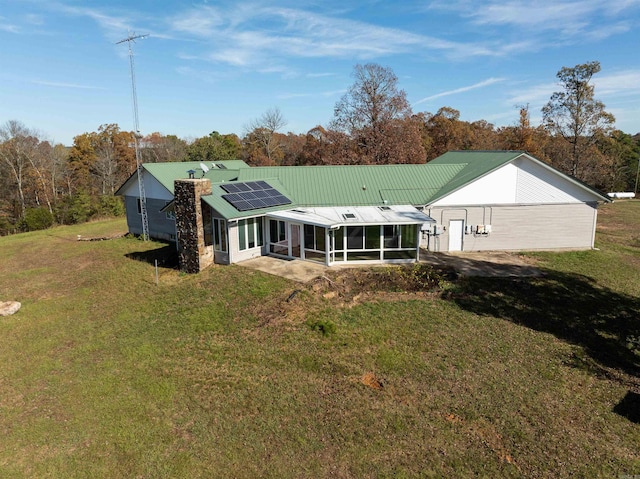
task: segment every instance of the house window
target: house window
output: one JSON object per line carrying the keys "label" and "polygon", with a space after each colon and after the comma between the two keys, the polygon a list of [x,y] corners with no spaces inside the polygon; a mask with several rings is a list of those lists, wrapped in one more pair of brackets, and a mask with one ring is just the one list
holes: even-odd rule
{"label": "house window", "polygon": [[377,261],[381,260],[406,261],[415,259],[417,255],[419,225],[400,225],[387,224],[383,225],[350,226],[342,227],[332,232],[336,252],[331,252],[331,260],[340,262],[345,261]]}
{"label": "house window", "polygon": [[263,237],[262,218],[251,218],[238,221],[238,242],[239,250],[244,250],[262,246],[263,244]]}
{"label": "house window", "polygon": [[[171,220],[175,221],[176,217],[175,216],[175,209],[165,210],[165,216],[167,220]],[[165,207],[171,203],[172,202],[166,202],[165,205]]]}
{"label": "house window", "polygon": [[401,225],[401,238],[402,248],[417,248],[418,244],[418,225],[412,224],[408,225]]}
{"label": "house window", "polygon": [[286,240],[286,226],[284,221],[270,220],[270,241],[273,243],[284,241]]}
{"label": "house window", "polygon": [[142,206],[141,199],[139,198],[137,198],[137,213],[141,215],[142,211]]}
{"label": "house window", "polygon": [[365,249],[380,249],[380,228],[379,224],[374,226],[365,226]]}
{"label": "house window", "polygon": [[384,248],[386,249],[399,248],[400,244],[400,226],[396,225],[384,225]]}
{"label": "house window", "polygon": [[364,228],[361,226],[350,226],[346,228],[347,236],[347,249],[352,250],[359,250],[363,249],[364,245],[363,236]]}
{"label": "house window", "polygon": [[247,249],[246,236],[246,220],[239,220],[238,223],[238,232],[239,246],[239,250],[243,250]]}
{"label": "house window", "polygon": [[271,220],[269,222],[269,249],[270,253],[277,254],[285,256],[288,255],[287,230],[285,221]]}
{"label": "house window", "polygon": [[340,228],[334,231],[335,250],[338,251],[343,251],[344,249],[344,227],[340,227]]}
{"label": "house window", "polygon": [[211,209],[203,204],[202,211],[202,216],[204,236],[204,246],[213,246],[213,221]]}
{"label": "house window", "polygon": [[326,248],[327,244],[326,239],[327,229],[323,227],[306,224],[304,226],[304,237],[305,259],[321,262],[326,261]]}
{"label": "house window", "polygon": [[326,238],[325,240],[326,229],[322,227],[306,224],[304,225],[305,243],[305,249],[314,250],[324,252],[326,248]]}
{"label": "house window", "polygon": [[216,251],[227,252],[227,245],[226,224],[225,220],[221,219],[214,219],[213,222],[214,244],[214,250]]}

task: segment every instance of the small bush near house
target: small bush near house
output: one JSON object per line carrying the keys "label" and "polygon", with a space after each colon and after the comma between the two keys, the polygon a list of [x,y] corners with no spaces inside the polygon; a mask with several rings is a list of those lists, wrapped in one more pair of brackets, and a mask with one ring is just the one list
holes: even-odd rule
{"label": "small bush near house", "polygon": [[39,207],[37,208],[28,208],[25,213],[25,216],[21,223],[21,229],[25,231],[34,231],[47,229],[53,225],[54,221],[54,216],[46,207]]}

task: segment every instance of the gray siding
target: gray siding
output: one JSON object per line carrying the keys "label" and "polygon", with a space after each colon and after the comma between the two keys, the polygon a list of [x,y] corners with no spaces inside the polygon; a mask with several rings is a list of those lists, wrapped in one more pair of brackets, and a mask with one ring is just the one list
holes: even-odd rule
{"label": "gray siding", "polygon": [[[149,229],[149,235],[152,239],[156,239],[176,242],[175,220],[167,219],[166,214],[159,210],[166,206],[167,201],[150,198],[146,198]],[[125,196],[125,203],[128,229],[131,234],[142,235],[142,225],[141,216],[138,212],[137,201],[137,197],[129,196]]]}
{"label": "gray siding", "polygon": [[[476,225],[491,224],[492,231],[489,235],[463,234],[463,251],[504,250],[511,251],[569,249],[589,249],[593,247],[597,210],[596,204],[572,204],[505,206],[435,207],[425,211],[438,222],[448,228],[450,220],[465,220],[465,225]],[[449,243],[448,230],[443,234],[429,239],[429,249],[433,251],[447,251]]]}

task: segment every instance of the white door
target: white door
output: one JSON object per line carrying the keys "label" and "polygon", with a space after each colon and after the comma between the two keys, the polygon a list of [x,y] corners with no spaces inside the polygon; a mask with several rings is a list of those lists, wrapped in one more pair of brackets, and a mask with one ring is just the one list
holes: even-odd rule
{"label": "white door", "polygon": [[462,246],[464,227],[464,220],[449,220],[449,228],[448,232],[449,236],[449,244],[448,251],[462,251]]}

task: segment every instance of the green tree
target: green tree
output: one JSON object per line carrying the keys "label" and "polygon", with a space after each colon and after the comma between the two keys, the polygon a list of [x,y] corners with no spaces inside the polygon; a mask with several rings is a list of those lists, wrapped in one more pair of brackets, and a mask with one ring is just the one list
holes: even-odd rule
{"label": "green tree", "polygon": [[589,152],[598,139],[608,134],[611,130],[615,120],[613,115],[605,111],[605,105],[594,97],[594,86],[590,83],[593,76],[601,70],[600,63],[595,61],[579,64],[572,68],[563,67],[557,74],[562,90],[554,93],[542,110],[544,125],[551,134],[563,138],[570,146],[570,161],[567,173],[584,181],[588,181],[594,177],[597,166],[589,161]]}
{"label": "green tree", "polygon": [[22,224],[22,228],[26,231],[33,231],[46,229],[52,226],[54,222],[54,217],[48,208],[40,207],[35,208],[27,208]]}
{"label": "green tree", "polygon": [[612,191],[634,191],[636,187],[636,177],[638,169],[638,163],[640,159],[640,145],[634,141],[632,136],[619,130],[615,130],[610,135],[599,138],[597,144],[599,150],[606,159],[604,163],[607,167],[603,172],[601,180],[602,185],[601,188]]}
{"label": "green tree", "polygon": [[219,161],[237,160],[240,157],[241,145],[239,138],[234,134],[221,135],[218,131],[214,131],[208,135],[197,139],[186,148],[186,157],[188,161],[214,162]]}

